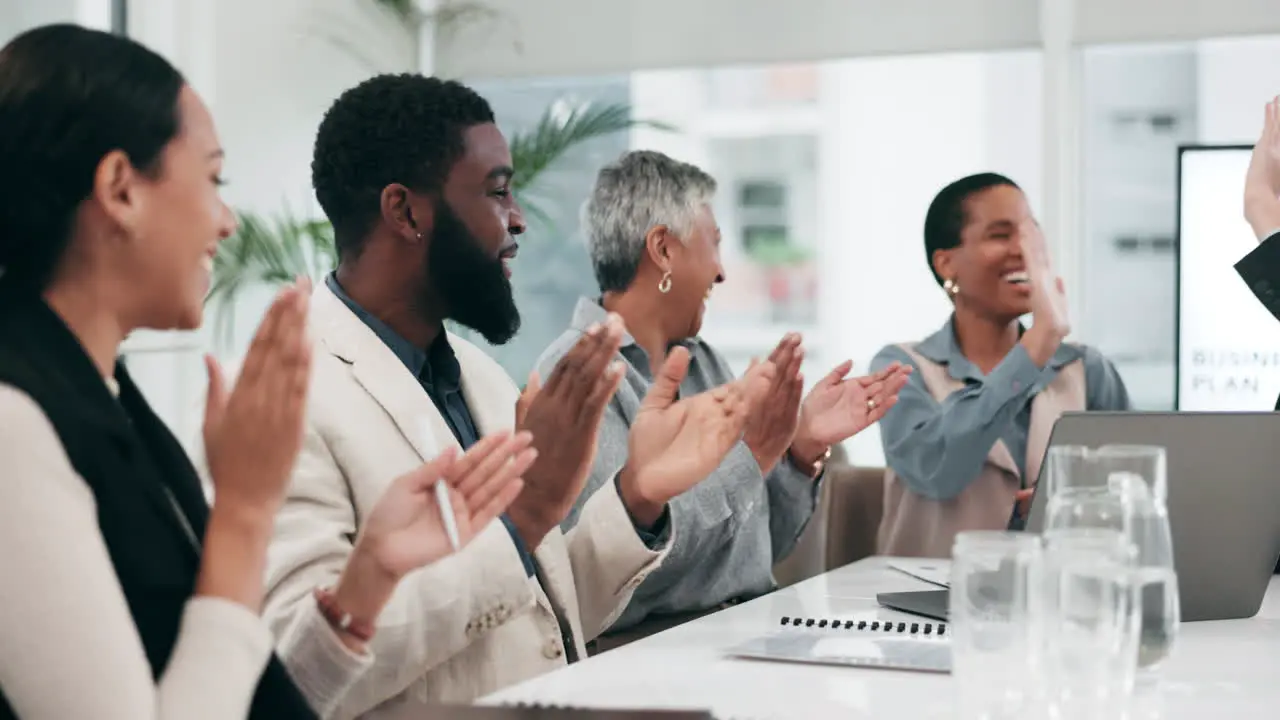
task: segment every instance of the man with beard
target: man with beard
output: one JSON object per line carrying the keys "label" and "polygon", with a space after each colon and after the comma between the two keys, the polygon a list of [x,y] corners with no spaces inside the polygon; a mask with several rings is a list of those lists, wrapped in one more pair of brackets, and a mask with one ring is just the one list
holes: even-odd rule
{"label": "man with beard", "polygon": [[[585,505],[576,529],[563,535],[559,527],[584,485],[593,460],[602,414],[622,375],[612,361],[624,332],[616,316],[589,329],[541,385],[534,377],[522,394],[493,360],[444,329],[445,319],[471,327],[495,344],[509,340],[520,327],[507,267],[524,227],[521,211],[510,192],[513,160],[486,101],[461,84],[413,75],[383,75],[367,81],[338,97],[319,127],[312,167],[316,196],[333,225],[341,263],[312,300],[315,362],[305,442],[273,540],[265,614],[286,649],[295,638],[324,637],[304,627],[316,617],[313,602],[348,644],[331,648],[336,657],[373,665],[340,699],[339,717],[408,717],[417,704],[467,701],[581,658],[585,646],[623,610],[636,586],[660,563],[671,536],[666,503],[715,468],[741,435],[748,413],[772,380],[770,363],[722,390],[675,400],[688,363],[688,352],[672,351],[631,432],[629,458]],[[331,593],[362,519],[392,478],[451,447],[489,441],[514,427],[531,433],[538,458],[524,476],[525,488],[502,520],[488,528],[459,527],[462,538],[476,537],[460,552],[404,579],[386,603],[375,628],[365,607],[371,599]],[[329,677],[299,677],[303,686],[330,687]]]}

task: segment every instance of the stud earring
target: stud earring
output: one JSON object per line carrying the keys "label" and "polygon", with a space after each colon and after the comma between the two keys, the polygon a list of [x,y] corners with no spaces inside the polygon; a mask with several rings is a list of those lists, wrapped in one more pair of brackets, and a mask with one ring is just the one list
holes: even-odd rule
{"label": "stud earring", "polygon": [[946,279],[943,284],[943,288],[946,293],[952,297],[955,297],[958,293],[960,289],[958,283],[951,279]]}
{"label": "stud earring", "polygon": [[672,273],[668,270],[663,275],[658,285],[659,292],[665,294],[671,290],[672,284]]}

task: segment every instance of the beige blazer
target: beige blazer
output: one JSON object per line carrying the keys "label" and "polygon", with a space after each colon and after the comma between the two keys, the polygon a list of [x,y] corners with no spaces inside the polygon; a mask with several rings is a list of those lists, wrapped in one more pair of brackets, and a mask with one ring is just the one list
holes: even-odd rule
{"label": "beige blazer", "polygon": [[[912,492],[891,469],[886,471],[884,507],[878,540],[878,552],[883,555],[949,558],[956,533],[968,530],[1002,530],[1007,529],[1022,478],[1018,466],[1005,443],[998,439],[990,450],[980,475],[956,497],[945,501],[934,500]],[[1084,410],[1086,401],[1083,361],[1078,359],[1061,368],[1053,381],[1037,394],[1032,402],[1025,463],[1031,486],[1036,482],[1053,425],[1064,412]],[[914,362],[931,394],[940,403],[964,386],[962,382],[951,377],[943,365],[933,362],[916,352],[913,345],[900,345]]]}
{"label": "beige blazer", "polygon": [[[660,563],[664,553],[649,550],[638,537],[612,482],[589,500],[579,525],[567,535],[554,529],[535,551],[543,582],[528,577],[506,528],[496,521],[461,552],[405,577],[380,618],[372,647],[375,663],[341,700],[336,717],[386,717],[430,702],[465,702],[563,666],[567,662],[556,615],[567,620],[578,657],[586,658],[585,643],[607,628],[629,600],[636,586]],[[316,350],[305,443],[276,530],[269,557],[265,614],[286,656],[294,638],[305,638],[315,616],[312,588],[335,583],[363,519],[392,480],[457,441],[418,381],[372,331],[323,284],[316,289],[311,312]],[[461,338],[449,336],[462,368],[462,390],[481,434],[512,427],[518,389],[495,361]]]}

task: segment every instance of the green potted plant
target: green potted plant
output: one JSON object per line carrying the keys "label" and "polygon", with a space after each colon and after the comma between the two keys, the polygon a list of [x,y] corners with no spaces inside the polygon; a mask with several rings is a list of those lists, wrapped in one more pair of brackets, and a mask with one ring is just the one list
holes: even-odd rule
{"label": "green potted plant", "polygon": [[215,310],[215,333],[221,345],[228,346],[233,336],[235,305],[244,292],[257,287],[283,285],[302,275],[317,279],[336,265],[336,251],[331,227],[326,221],[299,219],[287,211],[271,218],[247,212],[238,212],[238,231],[221,244],[214,259],[211,283],[206,303]]}

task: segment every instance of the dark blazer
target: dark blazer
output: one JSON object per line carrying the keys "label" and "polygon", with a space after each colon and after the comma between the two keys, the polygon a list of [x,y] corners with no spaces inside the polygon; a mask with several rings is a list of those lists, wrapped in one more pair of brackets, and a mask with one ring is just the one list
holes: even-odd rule
{"label": "dark blazer", "polygon": [[[1280,231],[1267,238],[1235,265],[1235,269],[1258,299],[1276,318],[1280,320]],[[1280,411],[1280,398],[1278,398],[1275,409]]]}
{"label": "dark blazer", "polygon": [[[1262,304],[1278,319],[1280,319],[1280,231],[1267,238],[1257,247],[1235,265],[1236,270]],[[1275,410],[1280,411],[1280,397],[1275,404]],[[1280,575],[1280,560],[1274,571]]]}
{"label": "dark blazer", "polygon": [[[184,607],[193,593],[200,562],[200,544],[209,514],[198,476],[178,442],[148,406],[121,363],[114,373],[120,387],[119,399],[114,398],[74,335],[39,297],[17,289],[0,279],[0,381],[25,392],[41,407],[58,434],[75,470],[88,483],[96,501],[99,525],[155,678],[162,676],[175,644]],[[278,659],[273,656],[262,676],[252,702],[250,718],[312,718],[316,717]],[[15,716],[0,689],[0,717]]]}

